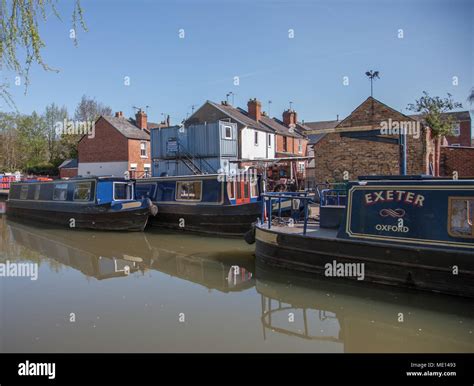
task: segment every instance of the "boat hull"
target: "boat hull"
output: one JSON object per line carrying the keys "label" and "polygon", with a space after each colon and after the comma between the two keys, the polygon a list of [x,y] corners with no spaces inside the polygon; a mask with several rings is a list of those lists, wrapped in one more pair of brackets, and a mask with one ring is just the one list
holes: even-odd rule
{"label": "boat hull", "polygon": [[115,231],[143,231],[146,227],[149,215],[149,207],[143,207],[126,210],[115,211],[110,209],[110,206],[83,206],[79,211],[76,204],[73,208],[62,208],[61,210],[43,205],[41,209],[28,207],[21,207],[11,203],[7,202],[6,214],[10,218],[36,223],[49,224],[55,226],[72,229],[87,229]]}
{"label": "boat hull", "polygon": [[150,225],[177,230],[196,232],[214,235],[231,236],[239,237],[243,235],[251,229],[252,225],[261,214],[261,205],[259,202],[240,205],[184,205],[171,204],[169,205],[155,202],[158,208],[158,213],[155,217],[150,217]]}
{"label": "boat hull", "polygon": [[[356,263],[364,263],[364,278],[361,282],[375,283],[468,297],[474,297],[474,257],[472,251],[461,251],[444,249],[359,241],[330,238],[305,237],[300,234],[287,234],[257,227],[256,232],[256,257],[258,262],[276,267],[299,271],[326,277],[327,264],[341,263],[345,264]],[[333,277],[327,279],[334,280],[358,280],[357,276],[347,277]]]}

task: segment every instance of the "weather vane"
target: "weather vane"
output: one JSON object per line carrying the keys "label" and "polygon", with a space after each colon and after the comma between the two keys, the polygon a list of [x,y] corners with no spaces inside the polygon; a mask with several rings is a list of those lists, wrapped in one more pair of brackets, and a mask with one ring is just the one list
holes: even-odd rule
{"label": "weather vane", "polygon": [[380,79],[379,72],[380,71],[376,71],[370,70],[365,73],[368,78],[370,79],[371,85],[371,97],[373,97],[373,83],[374,79]]}

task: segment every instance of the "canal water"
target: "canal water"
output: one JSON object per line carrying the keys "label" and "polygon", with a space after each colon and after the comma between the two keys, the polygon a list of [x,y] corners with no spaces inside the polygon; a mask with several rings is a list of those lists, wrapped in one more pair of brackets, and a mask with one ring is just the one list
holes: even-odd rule
{"label": "canal water", "polygon": [[[4,276],[0,278],[0,352],[474,352],[474,305],[472,300],[433,294],[425,294],[337,281],[329,282],[273,270],[254,262],[253,247],[241,240],[208,237],[154,230],[141,233],[113,233],[51,229],[12,222],[0,215],[0,264],[4,267]],[[15,277],[6,273],[13,263],[21,263],[29,277]],[[36,263],[38,267],[36,281],[33,272]]]}

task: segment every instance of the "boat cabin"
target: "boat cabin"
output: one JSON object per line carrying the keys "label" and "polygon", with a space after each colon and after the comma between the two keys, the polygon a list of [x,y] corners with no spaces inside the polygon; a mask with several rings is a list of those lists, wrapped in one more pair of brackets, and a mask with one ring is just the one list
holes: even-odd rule
{"label": "boat cabin", "polygon": [[76,179],[41,182],[33,180],[14,183],[11,186],[9,197],[10,201],[20,200],[40,202],[50,202],[76,204],[84,204],[91,203],[104,204],[134,200],[134,182],[118,178],[76,178]]}

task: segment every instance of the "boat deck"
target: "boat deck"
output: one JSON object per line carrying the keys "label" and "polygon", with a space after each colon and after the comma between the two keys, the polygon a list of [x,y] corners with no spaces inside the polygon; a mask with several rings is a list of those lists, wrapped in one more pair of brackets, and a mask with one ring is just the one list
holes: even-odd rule
{"label": "boat deck", "polygon": [[[308,222],[307,227],[307,231],[305,237],[324,238],[336,239],[338,231],[337,229],[323,228],[320,227],[318,222]],[[302,223],[297,223],[292,226],[281,224],[272,223],[270,231],[287,234],[298,234],[303,235],[304,224]],[[258,228],[268,230],[268,221],[263,224],[258,224]]]}

